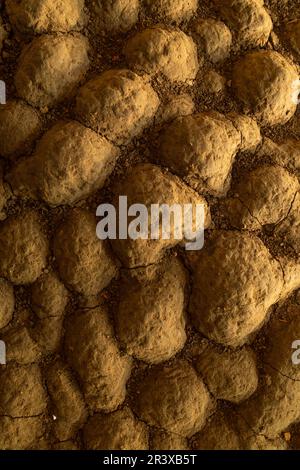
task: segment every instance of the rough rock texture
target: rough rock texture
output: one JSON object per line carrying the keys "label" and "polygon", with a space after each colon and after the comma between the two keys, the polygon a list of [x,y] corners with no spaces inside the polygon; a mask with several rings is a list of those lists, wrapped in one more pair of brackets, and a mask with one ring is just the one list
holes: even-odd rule
{"label": "rough rock texture", "polygon": [[159,98],[146,78],[143,78],[136,74],[126,69],[120,70],[109,70],[88,82],[79,91],[76,102],[76,110],[79,120],[110,140],[119,144],[124,144],[129,142],[133,138],[141,134],[144,129],[151,124],[159,105]]}
{"label": "rough rock texture", "polygon": [[[41,372],[39,368],[36,364],[26,366],[12,365],[8,365],[0,371],[0,375],[1,379],[0,384],[0,415],[8,415],[13,418],[17,418],[35,416],[42,414],[44,412],[47,405],[47,400],[45,391],[43,387]],[[18,394],[14,393],[16,389],[20,392]]]}
{"label": "rough rock texture", "polygon": [[[178,179],[171,174],[162,171],[158,166],[149,164],[140,164],[131,169],[126,179],[116,190],[116,195],[126,195],[128,206],[136,203],[143,204],[148,208],[153,204],[167,204],[170,206],[177,204],[181,206],[181,213],[184,204],[191,204],[193,209],[196,204],[203,205],[205,214],[204,223],[205,228],[209,226],[210,222],[210,215],[208,206],[204,198],[191,189]],[[125,266],[130,268],[146,266],[160,260],[166,249],[170,248],[184,241],[184,236],[186,232],[183,226],[181,237],[177,239],[176,228],[180,229],[181,225],[170,224],[170,226],[163,227],[161,220],[159,224],[160,230],[159,239],[133,239],[129,238],[112,240],[112,246],[114,251]],[[196,218],[195,210],[193,210],[192,217],[194,227],[200,227]],[[147,235],[149,235],[151,228],[147,223]],[[162,229],[165,228],[166,239],[163,238]],[[118,207],[118,200],[116,199],[116,207]]]}
{"label": "rough rock texture", "polygon": [[38,2],[35,0],[7,0],[6,7],[11,23],[16,29],[23,33],[35,33],[39,34],[49,32],[67,32],[73,30],[79,30],[85,22],[84,4],[84,0],[39,0]]}
{"label": "rough rock texture", "polygon": [[217,412],[210,418],[204,428],[197,434],[193,438],[193,449],[198,450],[240,450],[241,446],[240,439],[238,433],[232,427],[229,423],[227,416],[222,413]]}
{"label": "rough rock texture", "polygon": [[53,249],[58,267],[59,274],[66,284],[76,291],[87,296],[97,294],[106,287],[117,273],[117,266],[115,261],[110,253],[109,248],[105,241],[99,240],[96,235],[96,221],[94,216],[87,211],[80,209],[74,209],[58,229],[55,236],[53,244]]}
{"label": "rough rock texture", "polygon": [[169,433],[165,431],[161,430],[156,430],[152,435],[150,448],[153,450],[188,450],[188,446],[187,439],[183,437],[176,434]]}
{"label": "rough rock texture", "polygon": [[77,312],[68,319],[65,338],[65,350],[69,363],[79,376],[84,397],[89,407],[95,411],[113,411],[124,401],[126,392],[125,386],[130,374],[131,364],[130,359],[119,352],[118,346],[114,337],[112,327],[109,321],[107,313],[103,308],[96,308]]}
{"label": "rough rock texture", "polygon": [[273,26],[271,18],[264,6],[264,2],[261,0],[213,0],[220,13],[222,18],[233,32],[234,32],[238,43],[241,47],[261,47],[265,45],[273,28]]}
{"label": "rough rock texture", "polygon": [[30,147],[34,140],[38,135],[41,129],[41,121],[38,112],[33,108],[22,101],[11,100],[7,102],[6,105],[0,105],[0,156],[5,157],[18,156],[25,152]]}
{"label": "rough rock texture", "polygon": [[260,129],[256,121],[248,116],[240,114],[235,112],[231,112],[226,115],[226,118],[230,120],[239,132],[241,133],[242,141],[240,145],[240,150],[243,151],[253,152],[256,150],[262,139]]}
{"label": "rough rock texture", "polygon": [[223,22],[212,19],[199,19],[195,21],[193,27],[195,34],[195,39],[199,45],[200,49],[212,63],[216,63],[224,61],[229,56],[232,42],[232,36],[230,30]]}
{"label": "rough rock texture", "polygon": [[282,323],[280,319],[276,319],[270,324],[268,334],[269,342],[269,346],[264,355],[264,360],[269,378],[268,384],[263,387],[248,401],[240,406],[239,411],[254,431],[270,438],[274,438],[294,422],[299,420],[300,412],[299,402],[300,386],[299,365],[293,364],[292,359],[293,350],[292,347],[293,342],[299,338],[299,307],[293,307],[288,310],[284,329],[282,329]]}
{"label": "rough rock texture", "polygon": [[96,14],[96,22],[101,30],[105,30],[110,33],[124,32],[130,30],[136,23],[138,19],[140,4],[140,0],[92,0],[93,7]]}
{"label": "rough rock texture", "polygon": [[13,315],[15,302],[13,288],[11,284],[4,279],[0,278],[0,328],[4,328],[11,320]]}
{"label": "rough rock texture", "polygon": [[186,361],[177,361],[169,366],[157,366],[153,368],[139,385],[139,392],[134,401],[133,405],[136,412],[139,417],[150,425],[158,427],[182,436],[190,436],[194,434],[202,428],[212,408],[212,402],[208,392],[203,382],[196,374],[193,368]]}
{"label": "rough rock texture", "polygon": [[127,353],[141,360],[151,363],[158,363],[169,359],[182,349],[186,340],[184,307],[185,303],[185,290],[187,277],[184,268],[176,258],[166,259],[160,264],[148,268],[138,269],[125,274],[124,281],[121,285],[120,301],[116,318],[116,329],[119,339],[125,345]]}
{"label": "rough rock texture", "polygon": [[293,53],[295,54],[296,59],[300,59],[300,20],[296,19],[288,23],[286,27],[286,38],[289,43]]}
{"label": "rough rock texture", "polygon": [[144,2],[146,10],[146,13],[150,14],[156,21],[159,20],[180,24],[182,22],[190,19],[192,15],[196,12],[198,4],[198,0],[145,0]]}
{"label": "rough rock texture", "polygon": [[2,450],[25,450],[35,446],[38,441],[45,431],[45,427],[43,421],[40,417],[17,418],[13,418],[6,416],[0,417],[0,425],[2,431],[0,435],[0,445]]}
{"label": "rough rock texture", "polygon": [[24,50],[20,57],[17,71],[15,77],[15,84],[18,95],[30,104],[39,108],[51,107],[72,95],[76,87],[84,77],[89,66],[88,49],[88,41],[83,35],[44,35],[33,40]]}
{"label": "rough rock texture", "polygon": [[242,105],[246,114],[252,114],[264,126],[272,126],[278,124],[283,124],[290,120],[296,111],[296,105],[293,99],[293,83],[299,79],[296,69],[279,53],[275,51],[262,50],[249,53],[237,61],[233,69],[232,85],[238,99]]}
{"label": "rough rock texture", "polygon": [[61,317],[64,313],[68,300],[68,291],[54,272],[46,272],[31,286],[31,293],[32,307],[36,314],[39,318],[56,317]]}
{"label": "rough rock texture", "polygon": [[215,112],[207,112],[188,116],[180,117],[166,127],[161,136],[160,145],[159,162],[166,166],[185,180],[188,184],[201,193],[202,192],[220,196],[224,194],[228,188],[229,178],[234,158],[238,150],[241,143],[241,134],[235,127],[230,120],[223,115]]}
{"label": "rough rock texture", "polygon": [[125,407],[111,414],[107,415],[96,414],[90,418],[83,431],[84,440],[87,449],[94,450],[143,450],[148,449],[148,431],[146,425],[137,419],[135,417],[132,412],[128,407]]}
{"label": "rough rock texture", "polygon": [[247,348],[243,348],[236,351],[222,351],[212,346],[208,346],[203,353],[199,356],[195,362],[195,366],[197,370],[201,375],[210,391],[216,398],[229,401],[233,403],[238,403],[243,401],[250,397],[256,390],[258,383],[258,372],[256,366],[256,361],[254,352]]}
{"label": "rough rock texture", "polygon": [[[195,327],[209,338],[219,343],[234,346],[245,343],[249,337],[249,335],[261,327],[266,318],[268,309],[280,299],[283,287],[283,274],[279,262],[272,258],[269,252],[258,237],[231,231],[223,232],[219,230],[198,255],[193,267],[193,286],[190,305],[190,311]],[[251,263],[254,256],[257,263]]]}
{"label": "rough rock texture", "polygon": [[155,124],[161,124],[167,122],[171,122],[179,116],[185,116],[193,113],[195,106],[193,100],[189,94],[183,94],[177,95],[171,95],[166,103],[161,103],[161,104],[155,117]]}
{"label": "rough rock texture", "polygon": [[75,121],[57,123],[47,132],[43,136],[39,142],[33,156],[20,162],[15,168],[14,172],[9,176],[14,192],[18,194],[28,194],[32,193],[35,197],[39,197],[52,206],[67,204],[73,204],[77,201],[86,197],[103,186],[106,180],[113,170],[119,153],[117,148],[110,143],[104,138]]}
{"label": "rough rock texture", "polygon": [[125,56],[127,61],[135,70],[153,75],[161,74],[172,82],[186,83],[190,85],[196,77],[199,68],[199,64],[197,54],[197,48],[191,37],[180,31],[156,26],[137,33],[136,35],[129,39],[124,49]]}
{"label": "rough rock texture", "polygon": [[245,175],[244,178],[234,190],[236,197],[228,202],[231,222],[236,228],[254,230],[268,224],[277,224],[287,217],[289,213],[299,187],[299,183],[297,178],[281,167],[270,165],[264,165]]}
{"label": "rough rock texture", "polygon": [[275,235],[279,240],[283,240],[291,246],[297,254],[300,254],[300,242],[299,238],[300,224],[300,194],[298,191],[289,210],[289,212],[285,218],[281,223],[279,223],[275,229]]}
{"label": "rough rock texture", "polygon": [[48,252],[48,242],[40,224],[39,215],[35,212],[30,210],[19,214],[18,216],[9,218],[2,223],[0,227],[0,275],[8,279],[15,284],[23,284],[32,283],[39,277],[46,265]]}
{"label": "rough rock texture", "polygon": [[41,356],[41,351],[38,345],[32,337],[31,329],[30,328],[19,326],[21,327],[10,328],[7,333],[2,336],[2,338],[6,345],[6,363],[13,361],[21,365],[26,365],[31,364],[40,360]]}
{"label": "rough rock texture", "polygon": [[54,432],[57,439],[64,441],[73,437],[76,433],[83,425],[87,417],[87,413],[82,395],[77,385],[68,369],[63,365],[59,363],[55,363],[48,369],[47,380],[47,387],[52,403],[52,412],[55,419],[53,426]]}

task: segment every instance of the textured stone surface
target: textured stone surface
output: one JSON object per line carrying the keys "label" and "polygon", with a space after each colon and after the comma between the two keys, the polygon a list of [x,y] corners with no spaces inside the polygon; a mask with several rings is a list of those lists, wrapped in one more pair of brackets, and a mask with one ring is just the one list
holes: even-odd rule
{"label": "textured stone surface", "polygon": [[199,64],[197,54],[197,48],[191,37],[180,31],[160,27],[156,26],[145,30],[138,33],[130,39],[125,46],[124,51],[128,63],[138,71],[145,72],[154,75],[161,74],[172,82],[191,83],[196,77],[199,68]]}
{"label": "textured stone surface", "polygon": [[128,407],[125,407],[109,415],[104,415],[96,414],[90,418],[83,431],[84,439],[87,449],[94,450],[144,450],[148,448],[148,433],[147,426],[136,418]]}
{"label": "textured stone surface", "polygon": [[176,258],[167,259],[159,264],[148,268],[138,269],[124,275],[124,281],[121,285],[120,301],[116,318],[116,329],[119,339],[125,346],[128,353],[141,360],[151,363],[158,363],[169,359],[182,349],[186,341],[185,324],[185,294],[187,275],[183,267]]}
{"label": "textured stone surface", "polygon": [[296,69],[280,54],[275,51],[263,50],[249,53],[236,62],[233,70],[232,85],[238,99],[243,107],[245,114],[251,114],[263,125],[267,125],[271,126],[285,123],[292,118],[296,110],[296,105],[293,100],[293,83],[299,79]]}
{"label": "textured stone surface", "polygon": [[[250,335],[261,327],[266,318],[268,309],[280,299],[283,286],[283,274],[280,264],[272,258],[270,254],[258,237],[232,231],[224,232],[217,231],[212,239],[199,254],[193,266],[193,286],[190,304],[190,311],[194,326],[211,339],[219,343],[233,346],[245,343]],[[251,263],[254,256],[257,263]]]}
{"label": "textured stone surface", "polygon": [[169,366],[157,366],[151,370],[147,376],[139,385],[139,393],[135,398],[133,405],[138,416],[149,424],[183,436],[190,436],[200,430],[209,414],[212,406],[211,398],[203,382],[196,374],[193,368],[186,361],[178,361]]}
{"label": "textured stone surface", "polygon": [[76,102],[76,112],[79,119],[86,125],[110,140],[119,144],[128,143],[132,138],[137,136],[142,133],[143,129],[150,125],[159,105],[159,99],[157,95],[146,78],[143,78],[136,74],[126,69],[120,70],[109,70],[88,82],[79,91]]}
{"label": "textured stone surface", "polygon": [[40,0],[37,2],[34,0],[7,0],[6,7],[12,25],[18,30],[23,33],[38,33],[38,34],[50,32],[67,32],[73,30],[79,30],[85,22],[86,16],[84,12],[84,0]]}
{"label": "textured stone surface", "polygon": [[19,96],[32,105],[41,108],[53,106],[65,99],[70,97],[85,75],[89,67],[88,50],[88,41],[83,35],[44,35],[33,40],[24,50],[19,60],[18,67],[15,77],[15,85]]}

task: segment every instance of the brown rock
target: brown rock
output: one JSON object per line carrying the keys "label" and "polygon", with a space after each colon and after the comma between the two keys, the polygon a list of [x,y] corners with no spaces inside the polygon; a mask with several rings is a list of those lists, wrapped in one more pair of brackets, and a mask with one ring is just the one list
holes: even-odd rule
{"label": "brown rock", "polygon": [[212,239],[206,243],[205,247],[197,256],[193,268],[194,273],[190,309],[192,320],[196,328],[209,338],[221,344],[233,346],[244,344],[248,339],[250,334],[258,330],[266,319],[269,308],[279,300],[284,286],[282,269],[279,263],[273,259],[269,252],[259,238],[253,235],[231,231],[216,231]]}
{"label": "brown rock", "polygon": [[187,279],[185,270],[176,258],[165,259],[161,264],[146,268],[134,270],[127,274],[120,288],[120,301],[116,318],[116,331],[121,342],[125,344],[127,353],[143,361],[151,363],[158,363],[169,359],[182,349],[186,340],[184,307],[185,303],[185,288]]}
{"label": "brown rock", "polygon": [[67,217],[57,230],[54,239],[53,248],[60,276],[66,284],[76,291],[87,296],[97,294],[106,287],[117,273],[117,265],[109,250],[108,246],[105,241],[99,240],[96,235],[96,221],[93,215],[87,211],[80,209],[74,209],[68,213]]}
{"label": "brown rock", "polygon": [[297,106],[293,100],[293,84],[299,78],[295,69],[282,55],[275,51],[264,50],[249,53],[240,59],[234,66],[232,83],[234,92],[244,108],[245,114],[252,114],[263,126],[273,126],[279,124],[283,124],[290,120],[294,114]]}
{"label": "brown rock", "polygon": [[126,144],[133,138],[140,135],[146,127],[151,125],[154,116],[159,106],[159,99],[157,95],[146,78],[144,78],[126,69],[120,70],[110,70],[105,72],[89,81],[81,88],[77,97],[76,106],[76,110],[79,120],[110,140],[118,144]]}
{"label": "brown rock", "polygon": [[197,48],[191,37],[187,36],[184,32],[155,26],[137,33],[136,35],[129,39],[124,49],[125,56],[129,65],[138,71],[147,73],[153,75],[161,74],[171,82],[175,82],[191,84],[196,77],[199,68],[199,64],[197,56]]}
{"label": "brown rock", "polygon": [[202,428],[211,410],[212,403],[208,392],[203,382],[196,374],[193,368],[185,361],[178,361],[169,366],[157,366],[151,369],[147,376],[143,380],[138,387],[138,393],[135,397],[134,402],[134,407],[138,416],[152,426],[156,426],[172,433],[178,434],[184,437],[193,435]]}
{"label": "brown rock", "polygon": [[73,30],[80,30],[85,22],[84,4],[84,0],[40,0],[37,2],[34,0],[8,0],[6,3],[6,8],[12,25],[18,30],[23,33],[35,33],[39,34],[49,32],[67,32]]}
{"label": "brown rock", "polygon": [[0,155],[4,157],[18,156],[29,148],[36,138],[37,138],[41,128],[41,120],[37,111],[33,108],[22,101],[8,101],[6,105],[0,106]]}
{"label": "brown rock", "polygon": [[130,359],[119,352],[109,320],[106,311],[100,308],[96,308],[80,312],[68,318],[66,327],[65,344],[65,348],[68,360],[71,366],[79,376],[81,381],[85,400],[89,406],[95,411],[113,411],[124,401],[126,390],[126,382],[130,375],[131,363]]}
{"label": "brown rock", "polygon": [[45,35],[35,39],[24,49],[20,57],[18,68],[15,77],[15,85],[19,96],[32,105],[40,108],[53,106],[65,99],[70,97],[83,78],[89,66],[88,51],[88,43],[86,37],[79,35],[66,35],[57,36]]}
{"label": "brown rock", "polygon": [[0,273],[5,277],[15,284],[22,284],[33,283],[41,274],[46,265],[48,252],[48,242],[42,230],[39,218],[37,213],[31,210],[27,210],[17,216],[8,218],[0,227]]}
{"label": "brown rock", "polygon": [[86,448],[90,450],[144,450],[148,449],[148,431],[146,425],[135,418],[132,412],[128,407],[124,407],[124,408],[107,415],[96,414],[92,417],[89,420],[84,428],[83,433]]}

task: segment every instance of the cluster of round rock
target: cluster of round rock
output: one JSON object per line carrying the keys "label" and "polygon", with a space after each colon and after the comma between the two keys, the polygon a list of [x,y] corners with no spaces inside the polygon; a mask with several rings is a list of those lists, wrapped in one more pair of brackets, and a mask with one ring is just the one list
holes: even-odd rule
{"label": "cluster of round rock", "polygon": [[[299,256],[300,197],[299,193],[300,143],[291,139],[279,145],[261,137],[260,127],[286,123],[297,110],[292,98],[292,85],[298,78],[297,68],[277,51],[261,49],[245,53],[232,68],[232,86],[243,113],[194,112],[194,104],[188,94],[176,95],[167,103],[161,102],[150,81],[157,76],[177,86],[191,87],[200,76],[204,58],[214,64],[225,61],[233,48],[265,47],[272,30],[272,20],[261,0],[213,0],[221,20],[194,18],[192,37],[177,27],[195,16],[198,0],[152,0],[143,2],[128,0],[90,2],[99,19],[99,29],[117,33],[131,29],[138,20],[140,9],[175,26],[155,25],[130,36],[123,50],[129,69],[107,70],[83,84],[89,65],[89,44],[80,32],[87,20],[84,0],[5,1],[11,24],[21,33],[36,35],[22,52],[14,79],[18,98],[0,107],[0,156],[15,162],[11,171],[0,184],[0,318],[1,337],[7,345],[7,366],[0,371],[0,449],[47,447],[47,431],[55,448],[77,448],[76,434],[81,430],[85,449],[172,449],[239,448],[243,449],[286,448],[279,434],[300,418],[299,370],[290,362],[290,346],[296,333],[300,335],[300,309],[292,309],[284,333],[276,319],[268,324],[271,346],[264,356],[270,382],[258,388],[259,375],[255,355],[249,345],[257,331],[268,321],[270,308],[300,287],[300,264],[289,258],[274,259],[256,232],[273,223],[278,239],[283,235]],[[134,165],[114,193],[128,196],[128,203],[205,204],[207,229],[212,222],[206,196],[224,198],[232,230],[215,230],[202,251],[186,260],[190,271],[168,249],[180,244],[171,231],[169,240],[115,240],[111,245],[96,238],[96,219],[88,210],[71,206],[50,242],[45,232],[38,212],[32,208],[6,218],[5,206],[11,195],[44,201],[50,208],[75,204],[104,186],[125,146],[151,126],[163,125],[156,162]],[[273,164],[262,165],[245,175],[231,198],[225,197],[231,185],[231,171],[237,152],[257,151],[272,158]],[[40,137],[42,126],[42,113],[75,96],[75,119],[56,123],[40,138],[31,156],[18,159]],[[113,326],[107,308],[99,303],[99,294],[120,272],[120,298]],[[207,339],[191,362],[174,356],[184,348],[188,321]],[[14,286],[29,286],[31,311],[25,307],[14,320]],[[300,51],[300,21],[287,25],[286,34],[296,58]],[[64,318],[71,291],[81,295],[86,306]],[[152,366],[141,370],[127,399],[126,387],[136,359]],[[235,405],[228,415],[217,406],[218,400],[225,400]],[[50,363],[43,359],[60,353],[62,341],[64,354]],[[47,263],[52,257],[56,271]]]}

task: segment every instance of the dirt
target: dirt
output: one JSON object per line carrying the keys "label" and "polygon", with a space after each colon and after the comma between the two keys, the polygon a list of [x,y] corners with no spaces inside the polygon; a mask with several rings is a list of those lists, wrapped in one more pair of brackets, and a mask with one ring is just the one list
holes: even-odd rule
{"label": "dirt", "polygon": [[[6,343],[7,365],[0,365],[0,449],[264,449],[300,449],[300,365],[292,363],[293,342],[300,339],[300,191],[300,110],[292,100],[293,84],[300,75],[300,2],[296,0],[133,0],[1,0],[0,5],[0,79],[6,83],[8,102],[0,105],[0,339]],[[176,240],[171,227],[169,240],[130,240],[100,241],[96,236],[96,210],[100,203],[114,203],[125,193],[130,203],[206,204],[205,248],[198,252],[185,252],[184,239]]]}

